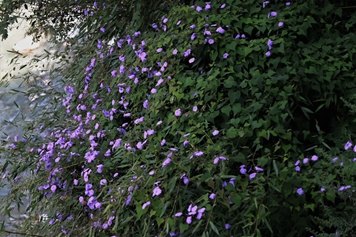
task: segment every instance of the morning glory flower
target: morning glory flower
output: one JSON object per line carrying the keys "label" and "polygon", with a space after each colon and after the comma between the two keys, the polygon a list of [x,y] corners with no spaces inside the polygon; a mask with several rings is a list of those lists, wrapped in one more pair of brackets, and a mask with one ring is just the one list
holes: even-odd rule
{"label": "morning glory flower", "polygon": [[209,44],[213,44],[214,42],[214,40],[213,39],[209,39],[208,42]]}
{"label": "morning glory flower", "polygon": [[145,100],[143,104],[143,107],[146,109],[148,109],[149,105],[148,100]]}
{"label": "morning glory flower", "polygon": [[297,172],[300,172],[300,167],[298,166],[296,166],[295,169]]}
{"label": "morning glory flower", "polygon": [[318,160],[318,156],[314,155],[313,155],[311,159],[313,161],[317,161]]}
{"label": "morning glory flower", "polygon": [[269,14],[273,17],[276,17],[277,16],[277,12],[274,11]]}
{"label": "morning glory flower", "polygon": [[283,22],[279,22],[278,25],[280,27],[281,27],[285,24]]}
{"label": "morning glory flower", "polygon": [[264,1],[263,4],[262,8],[263,7],[264,9],[266,5],[269,4],[269,1]]}
{"label": "morning glory flower", "polygon": [[214,130],[212,134],[213,136],[217,136],[219,133],[219,131],[218,130]]}
{"label": "morning glory flower", "polygon": [[186,57],[190,55],[191,51],[191,49],[189,49],[183,53],[183,56]]}
{"label": "morning glory flower", "polygon": [[271,55],[271,52],[269,51],[267,51],[265,55],[268,57],[272,56]]}
{"label": "morning glory flower", "polygon": [[247,170],[245,169],[245,165],[241,165],[240,168],[240,173],[242,174],[246,174]]}
{"label": "morning glory flower", "polygon": [[320,191],[323,192],[325,191],[325,188],[323,187],[321,187]]}
{"label": "morning glory flower", "polygon": [[195,58],[191,58],[189,61],[189,63],[193,63],[195,60]]}
{"label": "morning glory flower", "polygon": [[269,39],[267,43],[268,49],[271,50],[272,48],[272,46],[274,42],[273,40]]}
{"label": "morning glory flower", "polygon": [[191,224],[192,220],[192,217],[190,216],[188,216],[186,220],[187,225],[188,224]]}
{"label": "morning glory flower", "polygon": [[217,32],[221,34],[222,34],[226,31],[221,27],[218,27],[216,31]]}
{"label": "morning glory flower", "polygon": [[195,24],[192,25],[188,28],[193,29],[195,28]]}
{"label": "morning glory flower", "polygon": [[176,213],[175,215],[173,216],[178,217],[182,216],[183,213],[181,212]]}
{"label": "morning glory flower", "polygon": [[148,202],[147,202],[142,205],[142,209],[144,210],[145,208],[151,204],[149,200]]}
{"label": "morning glory flower", "polygon": [[171,164],[171,160],[172,159],[168,158],[162,163],[162,167],[164,167],[168,165],[170,162]]}
{"label": "morning glory flower", "polygon": [[216,194],[215,193],[211,193],[209,196],[209,198],[213,200],[214,198],[215,200]]}
{"label": "morning glory flower", "polygon": [[297,192],[298,195],[303,195],[304,191],[302,188],[298,188],[296,192]]}
{"label": "morning glory flower", "polygon": [[223,58],[225,59],[230,55],[228,53],[224,53]]}
{"label": "morning glory flower", "polygon": [[308,158],[304,158],[303,160],[303,164],[304,164],[308,163],[309,159]]}
{"label": "morning glory flower", "polygon": [[[256,177],[256,173],[253,173],[249,175],[249,179],[251,180]],[[240,169],[240,171],[241,171],[241,170]]]}
{"label": "morning glory flower", "polygon": [[347,150],[352,146],[352,143],[348,141],[348,143],[347,141],[344,147],[346,151]]}
{"label": "morning glory flower", "polygon": [[174,49],[172,53],[174,55],[176,55],[178,51],[177,49]]}
{"label": "morning glory flower", "polygon": [[157,196],[159,196],[162,192],[162,191],[158,186],[153,190],[153,194],[152,197]]}
{"label": "morning glory flower", "polygon": [[180,115],[181,117],[182,112],[181,114],[181,109],[180,108],[175,111],[175,116],[179,117]]}
{"label": "morning glory flower", "polygon": [[227,223],[225,225],[225,229],[227,229],[231,228],[231,225]]}
{"label": "morning glory flower", "polygon": [[196,9],[196,11],[200,12],[202,9],[200,6],[197,6]]}
{"label": "morning glory flower", "polygon": [[286,2],[286,6],[289,6],[290,4],[290,2]]}
{"label": "morning glory flower", "polygon": [[102,28],[101,26],[100,31],[105,32],[105,28],[103,26]]}
{"label": "morning glory flower", "polygon": [[336,157],[332,159],[332,162],[335,163],[338,159],[338,157]]}
{"label": "morning glory flower", "polygon": [[222,9],[226,7],[226,4],[222,4],[220,8]]}
{"label": "morning glory flower", "polygon": [[196,33],[193,33],[191,36],[191,41],[193,41],[195,39],[196,35]]}

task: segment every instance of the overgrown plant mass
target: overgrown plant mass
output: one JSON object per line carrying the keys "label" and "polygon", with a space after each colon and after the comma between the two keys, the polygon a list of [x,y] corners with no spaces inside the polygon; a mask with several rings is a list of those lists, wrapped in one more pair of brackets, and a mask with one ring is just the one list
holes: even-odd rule
{"label": "overgrown plant mass", "polygon": [[[144,1],[123,2],[115,1],[98,1],[94,2],[75,0],[69,4],[82,20],[79,35],[71,41],[71,48],[75,53],[71,62],[61,70],[66,79],[60,108],[44,114],[27,127],[24,138],[8,137],[3,142],[3,152],[8,160],[2,167],[3,181],[8,180],[13,185],[9,195],[4,201],[3,212],[9,213],[13,202],[20,203],[23,197],[30,195],[31,201],[27,211],[48,214],[49,220],[33,224],[33,220],[25,221],[21,227],[28,234],[58,236],[310,236],[351,236],[356,233],[355,200],[356,147],[353,142],[356,130],[354,124],[356,89],[355,83],[356,47],[356,14],[346,2],[318,1],[287,1],[233,0],[204,2],[164,1],[150,4]],[[122,22],[114,16],[129,5],[130,15]],[[9,233],[3,225],[2,232]]]}

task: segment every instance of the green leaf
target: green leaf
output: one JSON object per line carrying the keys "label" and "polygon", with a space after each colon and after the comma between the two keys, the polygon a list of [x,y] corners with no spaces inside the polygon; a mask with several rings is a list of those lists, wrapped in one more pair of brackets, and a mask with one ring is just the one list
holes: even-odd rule
{"label": "green leaf", "polygon": [[219,236],[220,236],[220,234],[217,228],[211,220],[210,223],[209,223],[213,231]]}
{"label": "green leaf", "polygon": [[279,171],[275,160],[273,160],[272,164],[273,162],[273,167],[277,177],[278,177]]}
{"label": "green leaf", "polygon": [[179,225],[179,229],[181,233],[184,233],[188,228],[189,230],[189,225],[187,224],[180,223]]}

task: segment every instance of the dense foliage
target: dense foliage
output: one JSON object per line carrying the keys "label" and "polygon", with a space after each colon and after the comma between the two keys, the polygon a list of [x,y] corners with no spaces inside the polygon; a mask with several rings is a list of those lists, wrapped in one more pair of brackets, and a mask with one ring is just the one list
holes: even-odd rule
{"label": "dense foliage", "polygon": [[[28,189],[32,198],[29,211],[45,212],[51,217],[47,222],[34,225],[29,221],[22,228],[34,234],[81,236],[305,236],[337,233],[347,236],[356,231],[355,224],[346,221],[354,217],[354,193],[356,164],[353,158],[356,148],[351,141],[355,134],[354,122],[356,45],[356,14],[347,12],[329,2],[307,1],[228,1],[196,2],[192,7],[181,2],[164,9],[160,8],[160,13],[142,21],[138,28],[127,27],[108,19],[116,15],[117,3],[95,2],[92,8],[99,10],[91,16],[83,16],[82,30],[93,35],[89,38],[84,32],[72,40],[82,43],[76,45],[73,65],[69,65],[62,72],[68,79],[61,107],[31,124],[23,141],[17,137],[8,139],[5,151],[8,156],[8,180],[19,179],[8,198],[8,212],[11,200],[18,202]],[[116,37],[113,44],[106,44],[112,37]],[[42,138],[38,140],[31,139],[42,133]],[[73,6],[80,4],[86,2],[78,0]]]}

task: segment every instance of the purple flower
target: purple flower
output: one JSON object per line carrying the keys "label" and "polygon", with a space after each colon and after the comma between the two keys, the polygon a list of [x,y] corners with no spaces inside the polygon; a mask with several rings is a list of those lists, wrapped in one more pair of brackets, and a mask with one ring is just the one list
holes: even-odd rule
{"label": "purple flower", "polygon": [[195,60],[195,58],[191,58],[189,61],[189,63],[193,63]]}
{"label": "purple flower", "polygon": [[222,9],[226,7],[226,4],[222,4],[220,8]]}
{"label": "purple flower", "polygon": [[295,169],[297,172],[300,172],[300,167],[298,166],[296,166]]}
{"label": "purple flower", "polygon": [[225,229],[227,229],[231,228],[231,225],[227,223],[225,225]]}
{"label": "purple flower", "polygon": [[352,146],[352,143],[349,141],[345,144],[344,149],[347,150]]}
{"label": "purple flower", "polygon": [[98,168],[97,171],[99,174],[104,171],[103,170],[104,165],[97,165],[96,167]]}
{"label": "purple flower", "polygon": [[193,41],[196,37],[196,33],[193,33],[191,36],[191,41]]}
{"label": "purple flower", "polygon": [[166,140],[164,138],[161,142],[161,146],[163,146],[166,142]]}
{"label": "purple flower", "polygon": [[181,21],[179,20],[176,24],[176,25],[180,25]]}
{"label": "purple flower", "polygon": [[52,185],[51,187],[51,191],[54,193],[56,191],[57,187],[56,185]]}
{"label": "purple flower", "polygon": [[240,34],[237,34],[235,38],[236,39],[240,38]]}
{"label": "purple flower", "polygon": [[175,215],[173,216],[178,217],[182,216],[183,213],[181,212],[176,213]]}
{"label": "purple flower", "polygon": [[336,157],[332,159],[332,162],[335,163],[338,159],[338,157]]}
{"label": "purple flower", "polygon": [[147,202],[142,205],[142,209],[144,210],[145,208],[151,204],[149,200],[148,202]]}
{"label": "purple flower", "polygon": [[172,159],[168,158],[162,163],[162,167],[164,167],[168,165],[170,162],[171,164],[171,160]]}
{"label": "purple flower", "polygon": [[158,186],[153,190],[153,194],[152,197],[157,196],[159,196],[162,192],[162,191]]}
{"label": "purple flower", "polygon": [[186,140],[183,142],[183,146],[185,147],[189,142],[190,141]]}
{"label": "purple flower", "polygon": [[273,40],[269,39],[267,43],[268,49],[271,50],[272,48],[272,46],[274,42]]}
{"label": "purple flower", "polygon": [[102,28],[101,26],[100,31],[105,32],[105,28],[103,26]]}
{"label": "purple flower", "polygon": [[270,57],[271,56],[271,52],[269,51],[267,51],[265,55],[267,56],[265,57]]}
{"label": "purple flower", "polygon": [[253,173],[249,175],[249,179],[251,180],[256,177],[256,173]]}
{"label": "purple flower", "polygon": [[263,4],[262,8],[263,7],[264,9],[266,5],[269,4],[269,1],[264,1]]}
{"label": "purple flower", "polygon": [[188,28],[193,29],[195,28],[195,24],[192,25]]}
{"label": "purple flower", "polygon": [[308,158],[304,158],[303,160],[303,164],[307,164],[309,160]]}
{"label": "purple flower", "polygon": [[136,146],[137,148],[141,150],[142,148],[143,150],[143,147],[144,143],[140,142],[138,142]]}
{"label": "purple flower", "polygon": [[222,34],[226,31],[221,27],[218,27],[216,31],[217,32],[221,34]]}
{"label": "purple flower", "polygon": [[224,59],[227,59],[229,55],[228,53],[224,53],[223,56]]}
{"label": "purple flower", "polygon": [[206,2],[205,11],[209,10],[211,7],[210,2]]}
{"label": "purple flower", "polygon": [[297,160],[295,164],[295,166],[298,166],[300,164],[300,160]]}
{"label": "purple flower", "polygon": [[240,173],[242,174],[246,174],[247,170],[245,169],[245,165],[241,165],[240,168]]}
{"label": "purple flower", "polygon": [[218,130],[214,130],[212,134],[214,136],[218,135],[219,133],[219,131]]}
{"label": "purple flower", "polygon": [[197,6],[196,9],[196,11],[200,12],[202,9],[200,6]]}
{"label": "purple flower", "polygon": [[160,51],[161,53],[163,49],[162,48],[158,48],[157,50],[158,54]]}
{"label": "purple flower", "polygon": [[191,49],[189,49],[183,53],[183,56],[186,57],[190,55],[191,51]]}
{"label": "purple flower", "polygon": [[202,216],[205,211],[206,208],[202,208],[198,210],[198,213],[196,218],[199,220],[200,220]]}
{"label": "purple flower", "polygon": [[304,191],[302,188],[298,188],[296,192],[297,192],[298,195],[303,195]]}
{"label": "purple flower", "polygon": [[143,107],[146,109],[148,109],[149,105],[148,99],[147,101],[146,99],[143,103]]}
{"label": "purple flower", "polygon": [[192,222],[192,217],[190,216],[188,216],[186,220],[187,225],[188,224],[191,224]]}
{"label": "purple flower", "polygon": [[183,178],[183,182],[186,186],[189,182],[189,179],[185,176]]}
{"label": "purple flower", "polygon": [[259,167],[257,167],[256,165],[255,170],[259,172],[263,172],[263,169]]}
{"label": "purple flower", "polygon": [[213,200],[214,198],[215,200],[216,194],[215,193],[211,193],[209,196],[209,198]]}
{"label": "purple flower", "polygon": [[107,180],[106,179],[102,179],[101,181],[100,179],[100,185],[104,185],[107,184]]}
{"label": "purple flower", "polygon": [[209,30],[205,29],[204,31],[204,35],[211,35],[211,32]]}
{"label": "purple flower", "polygon": [[182,112],[181,114],[181,109],[180,108],[175,111],[175,116],[179,117],[180,115],[181,117]]}
{"label": "purple flower", "polygon": [[218,163],[220,159],[218,158],[220,157],[217,157],[215,158],[213,163],[216,164]]}
{"label": "purple flower", "polygon": [[286,6],[289,6],[290,4],[290,2],[286,2]]}
{"label": "purple flower", "polygon": [[285,24],[283,22],[279,22],[278,25],[280,27],[281,27]]}
{"label": "purple flower", "polygon": [[209,44],[213,44],[214,43],[214,39],[209,39],[208,42]]}
{"label": "purple flower", "polygon": [[312,162],[313,161],[317,161],[318,160],[318,156],[314,155],[311,157]]}
{"label": "purple flower", "polygon": [[320,191],[323,192],[325,191],[325,188],[323,187],[321,187]]}
{"label": "purple flower", "polygon": [[274,11],[269,14],[273,17],[276,17],[277,16],[277,12]]}

